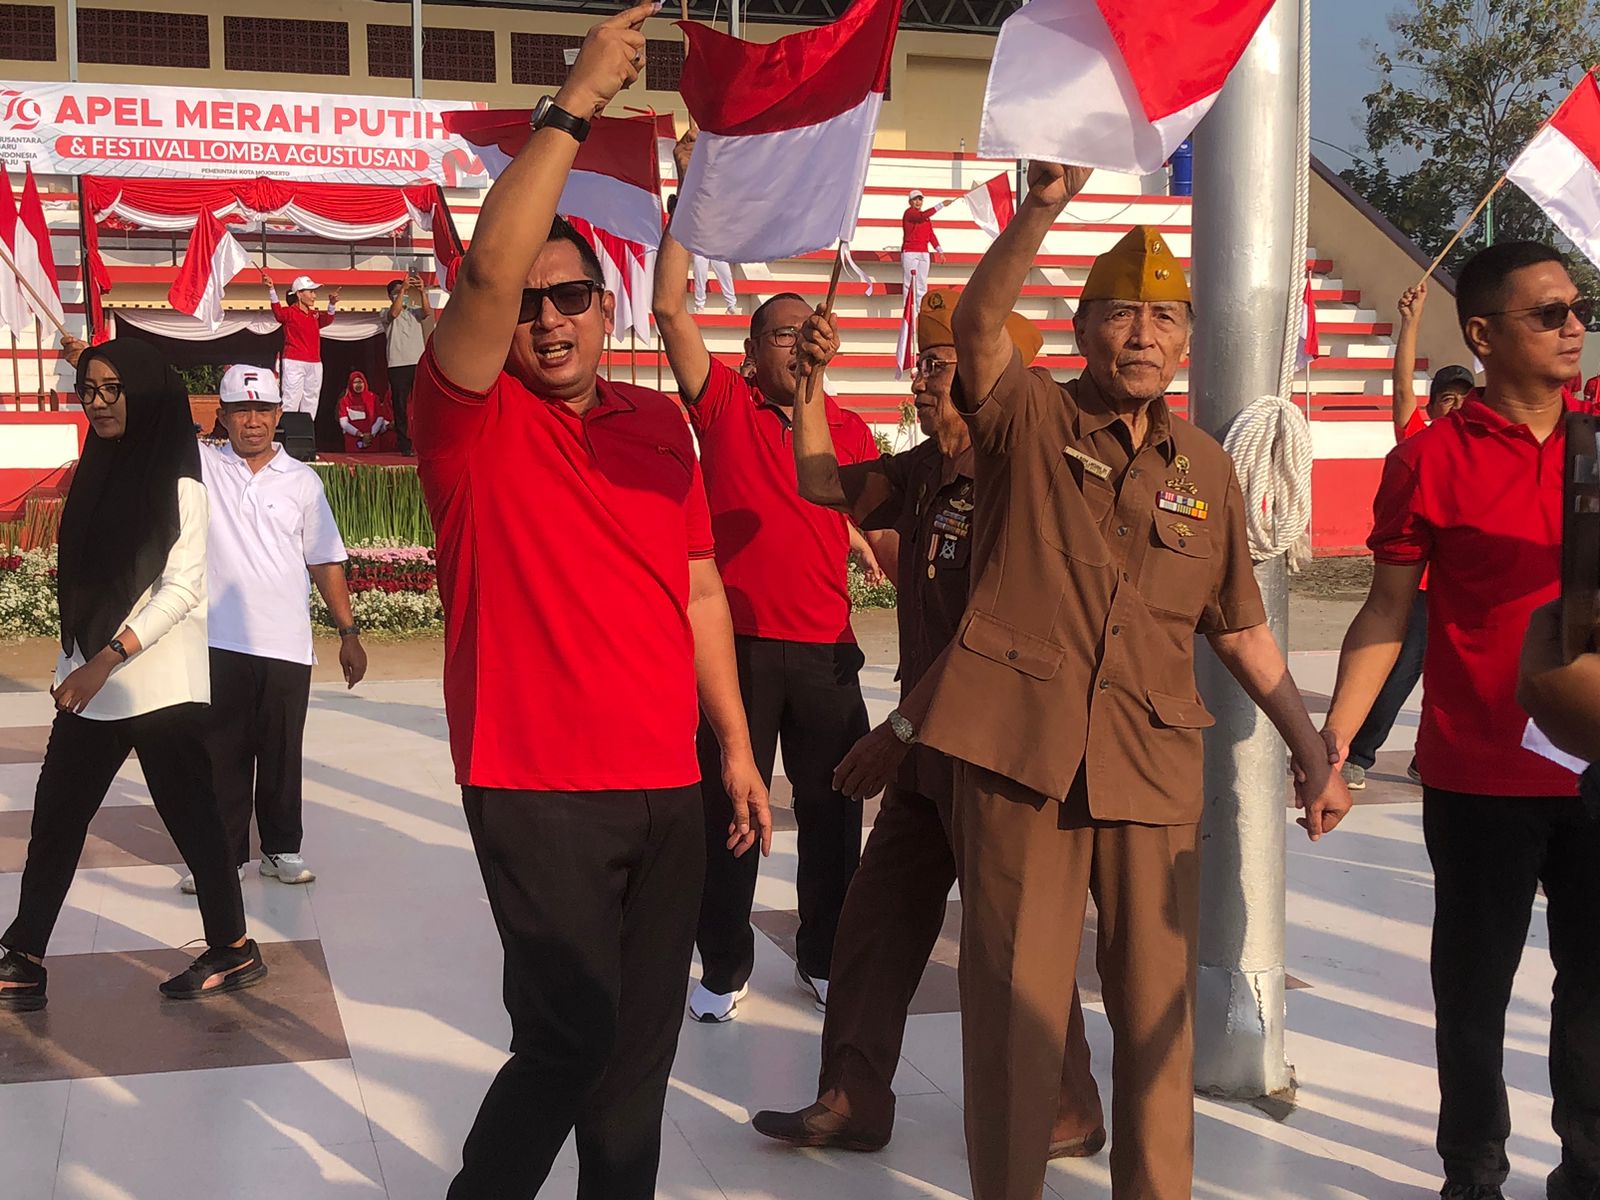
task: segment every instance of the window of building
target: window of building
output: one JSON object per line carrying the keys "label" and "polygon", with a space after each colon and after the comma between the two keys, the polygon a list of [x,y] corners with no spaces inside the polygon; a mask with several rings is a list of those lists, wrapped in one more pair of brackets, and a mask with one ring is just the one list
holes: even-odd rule
{"label": "window of building", "polygon": [[[431,80],[488,83],[496,82],[495,35],[493,30],[425,27],[423,33],[423,78]],[[411,26],[368,24],[367,29],[368,68],[370,76],[382,78],[410,78],[412,73]]]}
{"label": "window of building", "polygon": [[50,6],[19,4],[0,4],[0,59],[53,62],[57,58],[56,41],[55,8]]}
{"label": "window of building", "polygon": [[684,60],[684,47],[681,40],[647,40],[644,86],[651,90],[664,91],[676,91],[679,87]]}
{"label": "window of building", "polygon": [[225,65],[227,70],[280,73],[291,77],[298,74],[349,75],[349,28],[346,22],[224,16]]}
{"label": "window of building", "polygon": [[200,13],[177,13],[84,8],[78,10],[79,52],[81,61],[91,63],[205,69],[210,66],[208,17]]}
{"label": "window of building", "polygon": [[556,35],[513,32],[511,45],[512,57],[512,83],[517,84],[558,87],[565,82],[569,69],[564,57],[565,50],[580,48],[584,39],[580,36]]}

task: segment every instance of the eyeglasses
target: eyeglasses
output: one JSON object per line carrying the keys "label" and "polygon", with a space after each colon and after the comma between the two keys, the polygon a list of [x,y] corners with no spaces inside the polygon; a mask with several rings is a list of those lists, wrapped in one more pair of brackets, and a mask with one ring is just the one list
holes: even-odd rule
{"label": "eyeglasses", "polygon": [[86,408],[94,404],[97,399],[105,407],[115,406],[124,394],[124,389],[118,380],[99,385],[81,382],[77,388],[77,394],[81,404]]}
{"label": "eyeglasses", "polygon": [[934,376],[946,368],[952,368],[956,365],[955,360],[942,358],[930,352],[919,357],[914,364],[914,376],[927,377]]}
{"label": "eyeglasses", "polygon": [[770,340],[775,347],[786,349],[795,347],[798,343],[800,331],[799,327],[791,326],[787,326],[765,330],[758,336]]}
{"label": "eyeglasses", "polygon": [[1594,301],[1586,297],[1580,297],[1571,302],[1554,302],[1542,305],[1479,314],[1483,316],[1512,315],[1527,313],[1534,314],[1536,326],[1543,331],[1555,331],[1564,327],[1570,316],[1576,316],[1581,324],[1587,328],[1594,318]]}
{"label": "eyeglasses", "polygon": [[588,311],[594,301],[595,295],[603,289],[601,285],[591,280],[585,279],[559,283],[543,288],[524,288],[522,295],[518,324],[531,323],[540,317],[547,296],[557,313],[570,317],[576,316]]}

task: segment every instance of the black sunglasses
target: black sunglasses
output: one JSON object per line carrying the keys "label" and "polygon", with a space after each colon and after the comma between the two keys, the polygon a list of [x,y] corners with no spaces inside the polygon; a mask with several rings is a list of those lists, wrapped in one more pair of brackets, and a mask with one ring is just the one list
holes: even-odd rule
{"label": "black sunglasses", "polygon": [[526,324],[537,320],[542,311],[544,302],[547,297],[558,313],[570,317],[579,315],[587,311],[593,303],[595,295],[603,289],[602,285],[587,279],[559,283],[543,288],[524,288],[517,323]]}
{"label": "black sunglasses", "polygon": [[1554,331],[1565,327],[1569,317],[1575,315],[1586,329],[1594,319],[1594,301],[1586,297],[1580,297],[1571,302],[1554,302],[1537,306],[1485,313],[1481,316],[1512,315],[1527,313],[1534,314],[1538,328],[1544,331]]}

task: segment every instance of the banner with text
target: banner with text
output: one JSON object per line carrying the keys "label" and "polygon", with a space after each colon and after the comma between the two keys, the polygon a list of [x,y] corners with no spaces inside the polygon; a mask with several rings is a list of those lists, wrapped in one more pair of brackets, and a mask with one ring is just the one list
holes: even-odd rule
{"label": "banner with text", "polygon": [[425,180],[452,186],[477,186],[489,182],[471,148],[445,131],[443,112],[483,106],[469,102],[344,95],[153,87],[134,85],[0,81],[0,159],[16,170],[30,164],[36,174],[100,174],[135,177],[232,178],[252,176],[365,184],[406,184]]}

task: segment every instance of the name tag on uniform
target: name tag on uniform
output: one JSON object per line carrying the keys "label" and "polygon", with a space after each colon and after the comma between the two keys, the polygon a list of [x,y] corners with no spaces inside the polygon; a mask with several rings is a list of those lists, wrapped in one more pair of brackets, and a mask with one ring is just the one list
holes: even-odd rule
{"label": "name tag on uniform", "polygon": [[1203,521],[1208,518],[1208,502],[1170,490],[1160,490],[1157,494],[1157,507],[1162,510],[1175,513],[1196,520]]}
{"label": "name tag on uniform", "polygon": [[1073,447],[1067,446],[1064,452],[1081,463],[1088,472],[1103,480],[1109,479],[1112,473],[1112,467]]}

